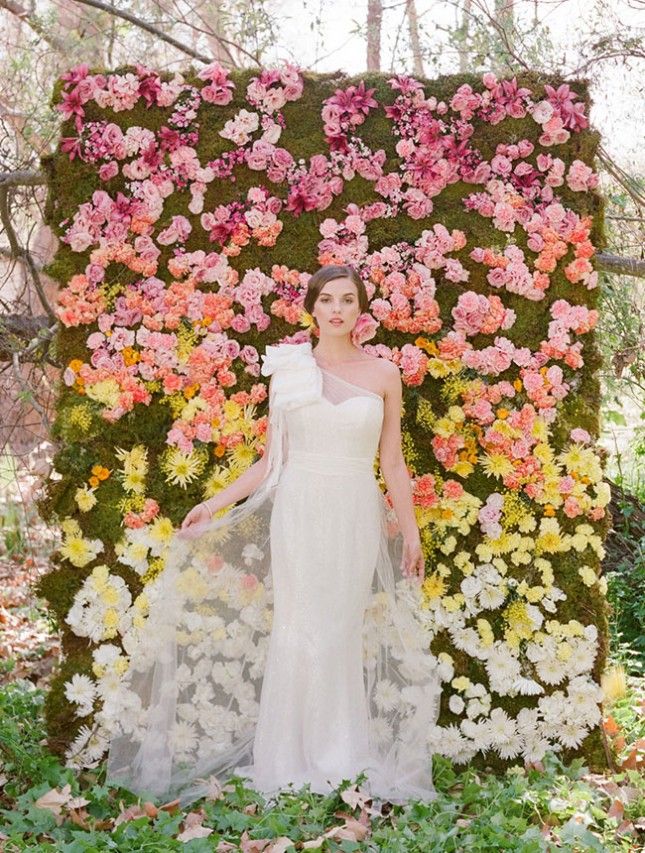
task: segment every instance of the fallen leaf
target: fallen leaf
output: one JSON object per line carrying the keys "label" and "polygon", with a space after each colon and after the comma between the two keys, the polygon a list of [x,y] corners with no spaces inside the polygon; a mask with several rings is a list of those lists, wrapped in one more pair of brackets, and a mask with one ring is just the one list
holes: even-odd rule
{"label": "fallen leaf", "polygon": [[130,806],[129,806],[121,811],[114,820],[114,827],[131,820],[133,820],[143,816],[150,816],[146,810],[140,804],[135,804]]}
{"label": "fallen leaf", "polygon": [[60,825],[63,821],[62,816],[62,808],[70,801],[71,785],[68,783],[60,790],[56,788],[51,789],[36,800],[34,805],[40,808],[51,811],[55,816],[57,825]]}
{"label": "fallen leaf", "polygon": [[212,833],[213,829],[202,826],[203,822],[206,816],[204,811],[201,809],[197,811],[187,813],[183,821],[183,830],[177,836],[177,840],[183,842],[187,842],[195,838],[199,838],[206,837]]}
{"label": "fallen leaf", "polygon": [[610,714],[602,723],[604,731],[609,735],[612,736],[616,735],[620,729],[620,728],[613,717]]}
{"label": "fallen leaf", "polygon": [[205,827],[201,825],[195,825],[184,830],[176,836],[177,840],[185,843],[196,838],[202,838],[212,834],[213,830],[212,828]]}
{"label": "fallen leaf", "polygon": [[270,846],[266,848],[265,853],[284,853],[289,847],[294,846],[295,848],[295,842],[286,836],[281,836],[281,837],[274,839]]}

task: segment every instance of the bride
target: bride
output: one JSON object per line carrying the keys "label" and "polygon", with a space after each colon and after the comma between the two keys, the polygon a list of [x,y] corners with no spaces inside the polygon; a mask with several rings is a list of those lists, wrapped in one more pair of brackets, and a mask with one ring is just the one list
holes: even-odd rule
{"label": "bride", "polygon": [[[420,586],[425,565],[414,512],[410,480],[401,449],[401,378],[394,363],[368,355],[352,342],[352,328],[369,303],[362,279],[351,266],[324,266],[310,278],[304,304],[316,323],[320,341],[266,346],[261,372],[269,382],[269,423],[263,457],[217,495],[195,506],[187,515],[170,548],[163,573],[145,589],[150,602],[149,615],[137,638],[129,641],[130,665],[119,694],[118,728],[110,739],[107,778],[137,793],[160,798],[178,797],[185,806],[235,774],[269,798],[290,786],[326,793],[363,772],[368,793],[391,802],[434,798],[428,735],[438,715],[441,682],[422,619]],[[375,453],[391,502],[391,510],[375,476]]]}

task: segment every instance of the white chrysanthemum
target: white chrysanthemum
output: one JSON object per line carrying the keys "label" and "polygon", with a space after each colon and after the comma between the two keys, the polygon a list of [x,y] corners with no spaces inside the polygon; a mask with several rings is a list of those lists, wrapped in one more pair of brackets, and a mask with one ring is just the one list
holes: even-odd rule
{"label": "white chrysanthemum", "polygon": [[537,737],[530,737],[530,735],[526,735],[522,755],[525,761],[537,762],[542,760],[547,752],[553,750],[553,747],[547,738]]}
{"label": "white chrysanthemum", "polygon": [[567,664],[554,658],[550,658],[536,663],[536,670],[541,681],[547,684],[559,684],[565,679],[567,670]]}
{"label": "white chrysanthemum", "polygon": [[487,749],[490,745],[490,728],[487,720],[483,720],[476,722],[470,719],[465,719],[460,722],[460,727],[462,731],[472,742],[474,748],[478,751]]}
{"label": "white chrysanthemum", "polygon": [[382,711],[387,712],[392,710],[400,703],[400,691],[392,681],[383,678],[377,685],[374,691],[374,701],[377,707]]}
{"label": "white chrysanthemum", "polygon": [[452,757],[455,758],[460,754],[463,748],[467,746],[467,742],[463,737],[459,728],[454,724],[449,726],[440,728],[441,737],[436,751],[448,758]]}
{"label": "white chrysanthemum", "polygon": [[493,709],[489,718],[489,724],[491,740],[492,744],[502,743],[513,737],[516,732],[516,724],[503,709],[498,707]]}
{"label": "white chrysanthemum", "polygon": [[564,718],[565,700],[563,692],[559,690],[547,696],[542,697],[538,702],[538,706],[546,724],[556,730]]}
{"label": "white chrysanthemum", "polygon": [[184,753],[192,751],[197,744],[198,740],[197,734],[193,725],[186,722],[175,722],[172,727],[170,734],[170,742],[175,753]]}
{"label": "white chrysanthemum", "polygon": [[494,745],[494,748],[502,759],[511,759],[517,757],[522,751],[524,745],[522,736],[516,733],[516,734],[509,738]]}
{"label": "white chrysanthemum", "polygon": [[64,688],[65,695],[68,700],[83,706],[88,706],[90,710],[96,696],[96,684],[86,675],[77,673],[72,676],[71,680],[65,683]]}
{"label": "white chrysanthemum", "polygon": [[369,724],[370,738],[374,740],[374,742],[380,745],[392,740],[393,736],[392,727],[385,717],[377,716],[371,719]]}
{"label": "white chrysanthemum", "polygon": [[102,667],[110,667],[122,657],[121,650],[115,644],[109,643],[104,643],[93,650],[92,655],[94,663]]}
{"label": "white chrysanthemum", "polygon": [[491,586],[485,586],[479,594],[479,601],[482,608],[491,610],[498,609],[505,600],[506,596],[501,587]]}
{"label": "white chrysanthemum", "polygon": [[576,748],[582,743],[587,733],[587,728],[576,720],[571,720],[563,723],[558,732],[558,737],[560,741],[565,747]]}
{"label": "white chrysanthemum", "polygon": [[487,660],[485,662],[485,667],[488,674],[491,689],[503,695],[504,695],[512,684],[519,676],[521,671],[519,662],[515,659],[506,646],[502,643],[496,643],[496,646],[491,650]]}
{"label": "white chrysanthemum", "polygon": [[516,688],[517,692],[523,695],[537,695],[544,692],[544,688],[537,682],[533,679],[524,677],[520,675],[515,681],[513,686]]}

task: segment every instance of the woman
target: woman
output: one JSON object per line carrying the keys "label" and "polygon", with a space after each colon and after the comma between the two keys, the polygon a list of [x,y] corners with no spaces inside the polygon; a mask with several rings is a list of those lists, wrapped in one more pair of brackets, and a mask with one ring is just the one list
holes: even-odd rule
{"label": "woman", "polygon": [[[364,353],[352,343],[352,328],[369,303],[363,283],[353,267],[332,265],[311,276],[304,304],[317,323],[320,342],[267,346],[261,373],[269,376],[269,425],[264,456],[229,486],[187,513],[157,585],[151,589],[151,610],[125,680],[120,731],[110,743],[107,777],[137,792],[179,797],[185,805],[207,792],[209,777],[236,774],[268,797],[291,785],[325,793],[363,772],[371,795],[395,802],[434,798],[427,736],[438,715],[440,684],[427,633],[419,619],[419,583],[425,569],[400,434],[401,382],[397,366]],[[376,450],[400,531],[393,534],[391,516],[373,470]]]}

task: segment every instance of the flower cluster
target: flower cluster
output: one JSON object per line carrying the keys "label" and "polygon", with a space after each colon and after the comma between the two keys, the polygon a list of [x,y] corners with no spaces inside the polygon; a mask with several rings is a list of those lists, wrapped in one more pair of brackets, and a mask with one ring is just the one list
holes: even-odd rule
{"label": "flower cluster", "polygon": [[[120,687],[130,650],[139,639],[174,530],[164,496],[197,489],[206,497],[217,494],[265,450],[267,386],[260,380],[258,338],[277,326],[284,341],[308,341],[313,329],[303,303],[310,275],[290,250],[315,235],[306,251],[321,264],[352,263],[362,277],[370,303],[353,330],[356,345],[397,365],[406,391],[404,445],[428,568],[420,617],[446,649],[438,655],[441,678],[449,685],[448,722],[427,733],[438,751],[462,761],[491,748],[501,757],[538,760],[547,748],[576,747],[598,720],[598,689],[590,676],[599,645],[595,626],[569,619],[571,578],[560,579],[563,554],[590,597],[603,594],[601,529],[610,495],[590,429],[561,430],[562,402],[580,386],[584,346],[599,320],[592,292],[597,286],[588,199],[599,179],[574,146],[555,151],[588,126],[584,105],[570,84],[531,88],[487,74],[439,99],[411,76],[393,76],[387,105],[363,82],[339,88],[320,105],[324,148],[297,155],[289,105],[302,99],[305,85],[301,70],[289,64],[259,72],[241,91],[225,69],[215,61],[193,76],[161,75],[143,66],[121,73],[92,75],[84,64],[63,75],[59,111],[71,123],[57,155],[96,169],[94,189],[60,225],[65,250],[83,258],[59,291],[57,314],[73,346],[65,366],[62,417],[86,426],[101,418],[117,426],[122,418],[163,412],[157,447],[124,441],[83,469],[71,493],[80,518],[89,522],[107,505],[121,517],[118,542],[87,538],[76,518],[64,518],[60,558],[88,573],[66,618],[73,632],[92,641],[93,678],[77,673],[64,686],[80,718],[95,712],[98,734],[81,727],[68,756],[78,766],[93,766],[105,747],[105,732],[131,710]],[[255,620],[267,596],[250,569],[256,554],[246,553],[240,566],[214,566],[223,593]],[[146,589],[135,601],[117,573],[97,561],[104,551],[139,575]],[[234,657],[243,652],[258,666],[261,655],[241,623],[235,636],[218,637]],[[523,131],[488,147],[485,127],[521,118]],[[119,118],[139,106],[160,112],[153,129]],[[197,736],[189,721],[175,735],[188,756]],[[528,704],[511,716],[503,700],[518,697]],[[204,156],[206,125],[220,153]],[[190,593],[198,598],[205,582],[196,568]],[[376,702],[386,711],[394,697],[385,687]],[[471,220],[472,229],[454,226],[456,213]],[[236,692],[235,668],[220,675]],[[363,188],[361,204],[351,198],[357,183]],[[257,260],[267,250],[276,263]]]}

